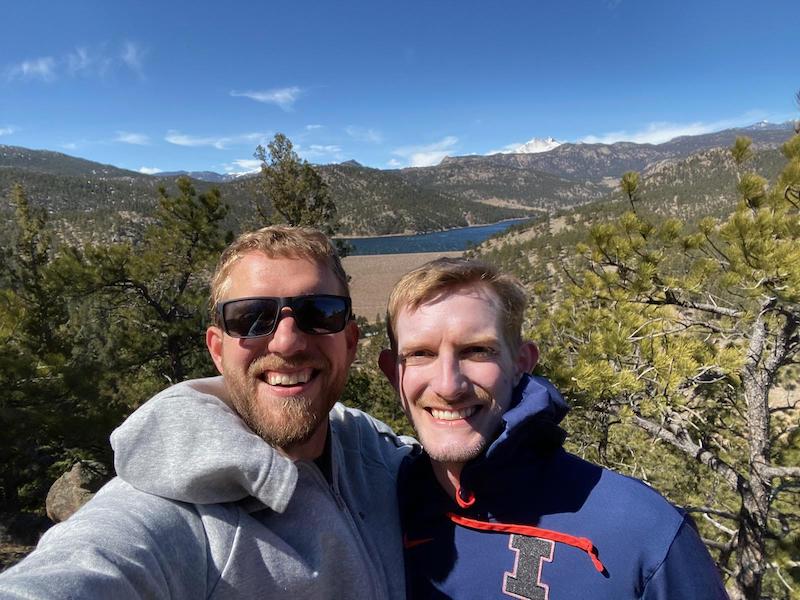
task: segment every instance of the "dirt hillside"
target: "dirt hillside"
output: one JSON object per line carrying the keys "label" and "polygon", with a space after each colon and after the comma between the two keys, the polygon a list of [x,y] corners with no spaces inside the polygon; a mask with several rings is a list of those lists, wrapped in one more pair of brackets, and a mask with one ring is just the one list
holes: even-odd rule
{"label": "dirt hillside", "polygon": [[425,253],[355,256],[346,257],[343,261],[344,268],[351,277],[351,291],[355,313],[366,318],[371,322],[375,321],[377,315],[384,315],[389,294],[392,288],[402,275],[414,268],[426,262],[442,256],[460,256],[462,252],[433,252]]}

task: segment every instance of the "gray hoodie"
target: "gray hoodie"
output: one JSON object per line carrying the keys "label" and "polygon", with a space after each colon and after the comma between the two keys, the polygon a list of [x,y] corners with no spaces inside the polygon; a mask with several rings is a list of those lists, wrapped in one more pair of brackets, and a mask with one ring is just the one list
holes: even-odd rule
{"label": "gray hoodie", "polygon": [[30,556],[0,576],[0,598],[405,598],[403,560],[395,487],[397,466],[409,450],[408,441],[396,437],[387,426],[361,412],[337,404],[330,414],[331,483],[313,462],[288,460],[258,438],[225,403],[221,377],[183,382],[164,391],[139,408],[112,436],[117,477],[101,489],[91,501],[65,522],[50,529]]}

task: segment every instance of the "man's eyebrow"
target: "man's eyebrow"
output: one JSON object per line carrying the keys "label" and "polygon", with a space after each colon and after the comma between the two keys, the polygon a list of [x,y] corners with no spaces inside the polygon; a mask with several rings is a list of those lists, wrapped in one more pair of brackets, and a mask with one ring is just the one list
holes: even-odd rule
{"label": "man's eyebrow", "polygon": [[495,336],[486,336],[484,337],[476,338],[459,344],[460,347],[481,346],[496,346],[500,344],[501,337]]}

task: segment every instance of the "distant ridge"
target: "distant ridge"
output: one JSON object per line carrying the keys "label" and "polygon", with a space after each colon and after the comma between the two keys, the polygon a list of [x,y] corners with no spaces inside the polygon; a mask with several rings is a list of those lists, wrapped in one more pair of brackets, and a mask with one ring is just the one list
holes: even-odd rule
{"label": "distant ridge", "polygon": [[222,174],[211,171],[172,171],[170,172],[161,172],[155,173],[151,176],[162,178],[176,178],[182,176],[186,176],[198,180],[213,183],[221,183],[231,181],[243,175]]}
{"label": "distant ridge", "polygon": [[[455,227],[493,222],[508,218],[551,214],[604,199],[617,188],[620,175],[633,169],[642,173],[647,187],[651,184],[670,193],[662,198],[654,188],[648,194],[670,202],[687,194],[703,194],[709,203],[717,202],[711,195],[727,167],[722,159],[738,135],[749,135],[757,151],[776,150],[793,135],[792,123],[777,124],[763,123],[695,136],[682,136],[661,144],[639,144],[626,141],[612,144],[584,144],[562,143],[549,150],[531,153],[505,153],[482,156],[446,157],[438,166],[384,170],[362,166],[356,161],[317,166],[337,206],[342,235],[351,236],[435,231]],[[216,185],[231,208],[230,223],[246,222],[252,216],[252,203],[256,193],[254,175],[240,177],[205,171],[178,171],[148,175],[50,151],[0,145],[0,198],[6,197],[13,183],[22,183],[32,203],[45,207],[51,214],[103,236],[102,227],[123,213],[133,222],[149,215],[157,202],[159,185],[174,189],[174,179],[183,174],[192,179],[199,193]],[[84,226],[75,224],[75,215],[86,215]]]}
{"label": "distant ridge", "polygon": [[62,175],[91,176],[110,178],[144,178],[148,176],[137,172],[72,156],[58,152],[47,150],[34,150],[22,147],[4,145],[0,145],[0,167],[12,167],[45,173]]}

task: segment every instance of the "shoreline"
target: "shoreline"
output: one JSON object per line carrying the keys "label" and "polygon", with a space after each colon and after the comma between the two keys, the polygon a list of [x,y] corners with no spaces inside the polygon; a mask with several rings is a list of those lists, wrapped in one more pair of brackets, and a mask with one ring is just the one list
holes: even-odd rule
{"label": "shoreline", "polygon": [[434,234],[463,229],[469,229],[494,225],[511,221],[517,221],[530,220],[536,217],[519,217],[504,219],[490,223],[476,224],[464,226],[454,227],[438,230],[422,232],[401,233],[381,234],[361,236],[352,236],[338,235],[331,238],[334,240],[341,240],[345,241],[373,239],[380,238],[403,237],[410,237]]}

